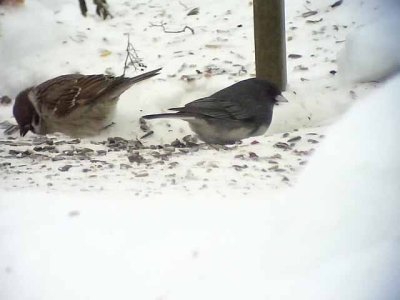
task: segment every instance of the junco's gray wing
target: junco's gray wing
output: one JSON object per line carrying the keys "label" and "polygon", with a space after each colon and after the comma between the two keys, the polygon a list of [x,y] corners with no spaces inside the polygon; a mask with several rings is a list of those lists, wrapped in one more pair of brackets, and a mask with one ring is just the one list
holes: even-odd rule
{"label": "junco's gray wing", "polygon": [[210,97],[204,97],[206,98],[201,98],[189,103],[183,107],[170,109],[170,110],[177,111],[181,113],[191,113],[197,115],[201,115],[205,116],[219,119],[236,120],[242,120],[249,119],[254,117],[257,110],[257,105],[251,105],[253,101],[249,101],[240,99],[236,99],[233,101],[230,99]]}

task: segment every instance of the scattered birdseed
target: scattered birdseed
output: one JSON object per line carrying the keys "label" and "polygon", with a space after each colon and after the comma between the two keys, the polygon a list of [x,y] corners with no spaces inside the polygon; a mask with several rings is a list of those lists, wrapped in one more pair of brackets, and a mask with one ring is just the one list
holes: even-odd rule
{"label": "scattered birdseed", "polygon": [[258,159],[259,157],[256,153],[252,152],[249,152],[249,158],[252,159]]}
{"label": "scattered birdseed", "polygon": [[314,15],[318,14],[318,11],[313,11],[311,10],[302,14],[302,17],[306,18]]}
{"label": "scattered birdseed", "polygon": [[319,141],[312,139],[310,139],[306,140],[310,143],[315,144],[319,143]]}
{"label": "scattered birdseed", "polygon": [[302,137],[301,136],[297,136],[292,138],[291,137],[288,141],[287,139],[287,143],[294,143],[300,141]]}
{"label": "scattered birdseed", "polygon": [[140,164],[146,162],[146,161],[143,156],[140,155],[139,152],[135,152],[133,153],[129,155],[128,154],[128,159],[130,163],[137,162],[135,163]]}
{"label": "scattered birdseed", "polygon": [[69,171],[69,169],[73,166],[68,164],[66,165],[65,165],[61,167],[58,168],[59,171],[64,172]]}
{"label": "scattered birdseed", "polygon": [[198,15],[200,10],[199,9],[198,7],[191,9],[187,14],[187,16]]}
{"label": "scattered birdseed", "polygon": [[279,142],[275,144],[274,143],[273,147],[278,148],[285,150],[288,150],[290,148],[289,144],[283,142]]}
{"label": "scattered birdseed", "polygon": [[289,53],[288,58],[293,59],[298,59],[302,57],[302,55],[298,54],[290,54]]}
{"label": "scattered birdseed", "polygon": [[135,173],[135,177],[145,177],[150,176],[148,175],[150,174],[145,171],[139,173]]}
{"label": "scattered birdseed", "polygon": [[237,171],[243,171],[241,170],[245,169],[249,167],[245,164],[246,165],[232,165],[233,168]]}
{"label": "scattered birdseed", "polygon": [[133,167],[132,166],[127,164],[121,163],[120,165],[120,169],[123,170],[129,169]]}

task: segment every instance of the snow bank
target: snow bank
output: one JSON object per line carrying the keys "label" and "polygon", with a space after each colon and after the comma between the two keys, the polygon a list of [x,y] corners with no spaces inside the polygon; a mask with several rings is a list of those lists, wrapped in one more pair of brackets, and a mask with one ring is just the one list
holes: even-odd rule
{"label": "snow bank", "polygon": [[294,299],[399,299],[400,253],[398,221],[400,208],[398,200],[400,193],[398,179],[400,175],[399,145],[394,131],[399,127],[397,95],[400,91],[400,77],[397,77],[364,101],[357,104],[330,132],[326,141],[314,157],[298,186],[285,198],[258,187],[245,197],[233,191],[222,197],[216,190],[202,190],[189,198],[167,186],[164,194],[152,197],[145,201],[129,193],[53,193],[27,192],[1,192],[0,234],[0,298],[12,300],[37,299],[161,299]]}
{"label": "snow bank", "polygon": [[344,48],[339,54],[338,58],[339,62],[339,69],[342,76],[345,80],[355,82],[361,82],[376,81],[384,79],[396,72],[400,71],[400,36],[398,32],[400,25],[399,12],[400,14],[400,3],[396,1],[382,1],[376,3],[376,10],[370,23],[364,26],[360,26],[347,36]]}
{"label": "snow bank", "polygon": [[400,143],[396,137],[400,122],[398,115],[400,104],[397,96],[400,92],[400,77],[399,75],[369,97],[356,105],[327,133],[328,137],[313,158],[296,188],[290,191],[290,195],[282,204],[281,220],[276,222],[275,235],[269,240],[272,250],[267,265],[272,268],[270,278],[280,283],[282,289],[274,295],[278,299],[397,299],[400,295],[400,231],[398,225],[400,206],[400,186],[398,180],[400,176]]}

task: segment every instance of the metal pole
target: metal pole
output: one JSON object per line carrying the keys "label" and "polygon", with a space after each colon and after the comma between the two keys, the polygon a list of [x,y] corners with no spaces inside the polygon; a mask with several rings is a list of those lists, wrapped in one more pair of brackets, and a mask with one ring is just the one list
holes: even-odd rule
{"label": "metal pole", "polygon": [[256,74],[257,78],[266,79],[276,84],[281,90],[285,90],[287,81],[286,58],[285,25],[285,11],[284,0],[254,0],[253,4],[254,14],[255,57],[256,65]]}

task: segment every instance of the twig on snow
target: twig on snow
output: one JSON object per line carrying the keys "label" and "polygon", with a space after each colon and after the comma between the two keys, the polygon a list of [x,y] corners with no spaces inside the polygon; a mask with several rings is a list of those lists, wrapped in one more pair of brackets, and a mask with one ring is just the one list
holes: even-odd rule
{"label": "twig on snow", "polygon": [[158,24],[150,23],[151,27],[160,27],[162,28],[164,33],[182,33],[188,30],[194,35],[195,33],[194,29],[189,26],[185,25],[183,29],[176,31],[167,30],[165,27],[166,23],[162,23]]}
{"label": "twig on snow", "polygon": [[130,37],[128,33],[127,35],[128,39],[127,43],[126,52],[126,58],[124,64],[124,68],[122,77],[124,77],[127,69],[130,67],[128,66],[133,66],[136,70],[139,68],[146,68],[146,65],[143,65],[141,57],[140,59],[136,50],[130,41]]}
{"label": "twig on snow", "polygon": [[179,4],[184,7],[185,10],[189,9],[188,8],[187,4],[186,6],[182,1],[179,1]]}

